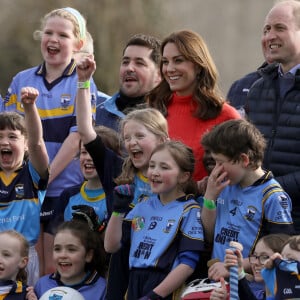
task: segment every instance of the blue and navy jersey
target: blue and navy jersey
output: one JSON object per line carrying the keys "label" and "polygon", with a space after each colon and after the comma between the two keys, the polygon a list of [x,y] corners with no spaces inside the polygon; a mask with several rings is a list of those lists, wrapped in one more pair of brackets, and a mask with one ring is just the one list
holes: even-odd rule
{"label": "blue and navy jersey", "polygon": [[106,202],[105,193],[103,189],[91,190],[87,190],[86,187],[86,183],[88,182],[84,182],[77,193],[70,197],[67,205],[64,212],[64,220],[67,221],[72,219],[72,206],[77,205],[87,205],[93,207],[95,211],[99,218],[100,223],[101,222],[107,219],[108,215],[107,207]]}
{"label": "blue and navy jersey", "polygon": [[40,230],[40,211],[45,195],[47,183],[40,179],[39,175],[34,169],[30,162],[23,162],[23,166],[7,177],[3,171],[0,171],[0,231],[13,229],[24,235],[31,245],[36,244]]}
{"label": "blue and navy jersey", "polygon": [[[101,300],[105,300],[106,284],[106,280],[102,277],[95,271],[87,275],[84,281],[76,285],[68,286],[78,291],[86,299]],[[58,272],[53,274],[44,276],[39,279],[34,287],[34,291],[37,297],[39,298],[48,290],[55,287],[61,286],[65,286],[61,280]]]}
{"label": "blue and navy jersey", "polygon": [[194,199],[186,200],[186,196],[166,204],[162,204],[157,195],[139,203],[129,212],[124,221],[131,223],[131,241],[129,263],[131,268],[150,268],[152,267],[164,272],[170,270],[178,264],[178,258],[179,254],[187,251],[200,251],[203,247],[203,230],[200,215],[200,207]]}
{"label": "blue and navy jersey", "polygon": [[132,206],[136,205],[139,202],[144,199],[149,197],[149,196],[153,195],[151,188],[149,184],[148,178],[144,176],[141,172],[138,172],[134,177],[134,184],[135,188],[134,195],[134,199],[131,205]]}
{"label": "blue and navy jersey", "polygon": [[266,300],[278,300],[287,299],[291,300],[295,299],[300,299],[300,263],[297,261],[287,261],[279,259],[276,259],[274,263],[275,264],[274,268],[270,269],[263,269],[261,273],[264,280],[266,284]]}
{"label": "blue and navy jersey", "polygon": [[[46,70],[44,64],[23,71],[17,74],[13,79],[4,100],[4,110],[9,111],[16,111],[24,116],[24,110],[21,103],[21,88],[25,86],[32,86],[39,90],[39,94],[36,103],[43,127],[43,136],[46,146],[50,162],[51,163],[64,141],[71,132],[77,131],[75,101],[77,90],[77,82],[76,65],[73,59],[65,70],[62,76],[50,84],[45,79]],[[78,160],[74,159],[65,169],[48,187],[47,196],[52,197],[58,197],[64,188],[81,183],[83,179],[79,166]],[[91,104],[95,115],[97,88],[93,81],[91,83]]]}
{"label": "blue and navy jersey", "polygon": [[267,173],[253,185],[248,187],[242,188],[238,185],[228,186],[223,190],[217,199],[217,215],[214,234],[213,252],[212,255],[213,258],[219,258],[222,262],[224,259],[225,251],[229,246],[230,241],[237,241],[243,245],[243,257],[247,257],[251,253],[255,246],[258,239],[263,235],[271,233],[285,233],[289,234],[294,231],[291,215],[291,201],[289,197],[283,190],[277,181],[270,177],[270,173]]}

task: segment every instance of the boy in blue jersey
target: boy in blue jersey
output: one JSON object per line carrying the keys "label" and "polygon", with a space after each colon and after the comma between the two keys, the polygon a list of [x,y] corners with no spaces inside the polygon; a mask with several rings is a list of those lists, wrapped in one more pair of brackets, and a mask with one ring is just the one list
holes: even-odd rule
{"label": "boy in blue jersey", "polygon": [[[0,231],[13,229],[22,234],[28,241],[31,247],[28,269],[29,276],[28,283],[32,285],[39,277],[39,268],[37,255],[34,248],[39,236],[40,230],[40,211],[44,198],[46,190],[48,177],[48,157],[45,145],[43,139],[42,127],[41,122],[35,102],[38,97],[39,93],[35,88],[29,87],[21,88],[21,101],[25,114],[25,119],[20,115],[14,112],[4,112],[0,114],[0,203],[1,207],[0,212]],[[25,159],[29,156],[29,160]]]}
{"label": "boy in blue jersey", "polygon": [[[221,261],[214,264],[208,269],[208,276],[212,279],[218,281],[221,276],[225,278],[229,275],[223,264],[225,251],[229,246],[230,240],[239,242],[244,245],[243,257],[248,257],[253,250],[257,241],[261,236],[271,233],[289,233],[294,232],[293,222],[291,216],[291,199],[283,190],[280,185],[273,177],[271,172],[262,169],[261,165],[263,160],[264,150],[266,145],[264,137],[254,125],[244,120],[231,120],[218,125],[210,132],[205,135],[201,141],[205,149],[211,151],[212,156],[216,163],[215,167],[209,177],[201,215],[206,236],[209,242],[213,243],[212,258],[217,258]],[[249,261],[245,258],[244,267],[246,271],[250,271]]]}

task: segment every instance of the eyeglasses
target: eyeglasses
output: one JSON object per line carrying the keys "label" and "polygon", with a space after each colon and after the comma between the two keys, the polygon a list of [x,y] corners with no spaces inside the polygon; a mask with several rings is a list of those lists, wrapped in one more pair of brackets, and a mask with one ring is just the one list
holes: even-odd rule
{"label": "eyeglasses", "polygon": [[259,263],[263,265],[269,258],[269,256],[265,255],[255,256],[257,255],[251,255],[250,254],[249,259],[250,264],[255,264],[258,259]]}

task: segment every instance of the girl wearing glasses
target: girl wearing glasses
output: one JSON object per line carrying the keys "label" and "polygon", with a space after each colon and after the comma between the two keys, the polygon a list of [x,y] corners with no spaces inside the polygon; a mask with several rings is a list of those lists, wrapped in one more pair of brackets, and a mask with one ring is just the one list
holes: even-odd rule
{"label": "girl wearing glasses", "polygon": [[[275,253],[281,251],[286,242],[290,236],[286,234],[268,234],[270,235],[263,236],[257,243],[253,252],[249,257],[249,262],[251,267],[252,275],[246,274],[243,268],[243,258],[242,254],[240,250],[233,251],[227,248],[224,262],[226,267],[228,270],[231,266],[238,265],[239,271],[239,298],[245,300],[261,300],[266,299],[265,292],[265,288],[264,281],[261,275],[261,271],[264,266],[265,262]],[[227,299],[227,295],[226,288],[217,288],[212,292],[210,300],[223,300]]]}

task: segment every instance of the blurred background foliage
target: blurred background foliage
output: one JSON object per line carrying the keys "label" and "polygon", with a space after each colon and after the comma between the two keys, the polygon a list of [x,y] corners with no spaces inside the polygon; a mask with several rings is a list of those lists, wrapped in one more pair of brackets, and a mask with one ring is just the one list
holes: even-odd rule
{"label": "blurred background foliage", "polygon": [[116,92],[118,88],[118,73],[123,47],[130,36],[140,32],[154,35],[162,39],[172,31],[189,28],[198,32],[206,41],[219,70],[221,88],[225,94],[231,83],[243,75],[257,68],[263,60],[260,45],[261,28],[266,14],[273,4],[273,0],[188,0],[184,1],[178,0],[46,0],[0,0],[0,25],[2,29],[0,53],[0,93],[4,96],[13,76],[21,70],[40,64],[42,60],[40,52],[40,42],[33,39],[33,32],[40,27],[40,21],[45,14],[56,8],[70,6],[79,10],[87,20],[87,26],[94,39],[95,56],[97,63],[97,70],[94,76],[95,81],[99,89],[109,94]]}

